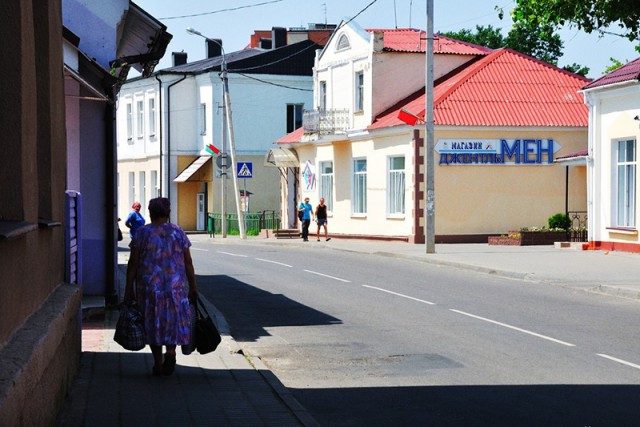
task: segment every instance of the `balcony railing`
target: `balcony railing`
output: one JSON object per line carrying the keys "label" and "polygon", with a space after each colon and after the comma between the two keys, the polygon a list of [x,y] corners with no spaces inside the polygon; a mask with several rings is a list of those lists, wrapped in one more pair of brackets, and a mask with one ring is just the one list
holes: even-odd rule
{"label": "balcony railing", "polygon": [[307,133],[334,134],[343,133],[349,128],[349,109],[329,109],[327,110],[303,110],[303,122],[304,132]]}

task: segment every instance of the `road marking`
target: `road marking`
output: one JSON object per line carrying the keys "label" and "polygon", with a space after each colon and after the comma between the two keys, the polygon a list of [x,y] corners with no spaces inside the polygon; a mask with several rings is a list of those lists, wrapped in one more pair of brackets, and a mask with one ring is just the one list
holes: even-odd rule
{"label": "road marking", "polygon": [[308,270],[302,270],[309,273],[314,274],[332,279],[340,281],[347,283],[350,283],[350,281],[348,280],[332,276],[317,272]]}
{"label": "road marking", "polygon": [[575,345],[543,335],[530,331],[513,326],[503,323],[492,320],[454,309],[450,309],[450,311],[467,316],[481,320],[511,329],[554,342],[560,344],[567,346],[574,347]]}
{"label": "road marking", "polygon": [[364,287],[372,289],[377,290],[405,298],[430,305],[435,305],[435,303],[429,301],[423,300],[406,295],[398,293],[381,288],[371,286],[367,285],[361,285]]}
{"label": "road marking", "polygon": [[271,263],[287,267],[291,268],[292,266],[290,265],[278,262],[264,259],[258,258],[254,258],[257,260],[269,263]]}
{"label": "road marking", "polygon": [[598,356],[617,362],[634,368],[639,369],[640,369],[640,365],[635,364],[624,360],[620,359],[604,354],[597,354]]}
{"label": "road marking", "polygon": [[191,248],[190,246],[190,250],[197,251],[209,252],[208,251],[207,249],[196,248],[192,246]]}
{"label": "road marking", "polygon": [[217,251],[217,253],[225,254],[230,256],[241,257],[248,257],[247,255],[237,254],[221,251]]}

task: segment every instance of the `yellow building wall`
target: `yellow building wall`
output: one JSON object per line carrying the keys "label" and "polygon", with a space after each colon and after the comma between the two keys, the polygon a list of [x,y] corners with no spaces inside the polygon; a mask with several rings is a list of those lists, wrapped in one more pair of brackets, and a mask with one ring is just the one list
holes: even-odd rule
{"label": "yellow building wall", "polygon": [[[205,185],[207,182],[207,199],[211,202],[212,192],[211,180],[212,172],[212,168],[210,160],[204,165],[186,182],[178,183],[177,188],[177,207],[172,206],[172,209],[177,209],[177,224],[185,230],[193,231],[197,229],[197,194],[204,191]],[[178,156],[177,161],[178,170],[182,171],[192,162],[198,157],[195,156]],[[205,219],[205,228],[206,226],[206,217]]]}

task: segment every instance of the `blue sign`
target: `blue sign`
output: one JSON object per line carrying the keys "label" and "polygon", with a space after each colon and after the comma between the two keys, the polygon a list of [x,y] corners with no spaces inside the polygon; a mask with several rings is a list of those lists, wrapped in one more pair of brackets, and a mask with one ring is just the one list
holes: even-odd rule
{"label": "blue sign", "polygon": [[514,165],[552,165],[554,160],[554,153],[561,149],[560,145],[552,139],[523,139],[507,140],[503,139],[495,140],[460,140],[444,139],[438,141],[434,150],[440,154],[439,165],[464,165],[468,164],[499,165],[509,164]]}
{"label": "blue sign", "polygon": [[237,178],[252,178],[252,162],[241,162],[237,164]]}

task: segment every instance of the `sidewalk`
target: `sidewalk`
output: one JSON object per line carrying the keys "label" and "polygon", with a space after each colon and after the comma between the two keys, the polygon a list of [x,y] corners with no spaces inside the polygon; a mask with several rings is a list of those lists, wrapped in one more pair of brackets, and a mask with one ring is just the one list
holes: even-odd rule
{"label": "sidewalk", "polygon": [[[318,424],[258,358],[246,357],[231,336],[223,316],[209,303],[208,311],[214,315],[224,340],[214,353],[206,355],[194,354],[185,357],[178,352],[177,366],[173,377],[151,377],[152,357],[148,349],[138,352],[126,351],[112,340],[118,312],[107,312],[104,321],[83,324],[83,351],[79,373],[57,424],[63,427],[85,425],[97,426],[242,425],[314,426]],[[460,268],[487,274],[630,298],[640,298],[640,254],[562,249],[549,246],[489,246],[485,244],[456,244],[436,245],[436,254],[426,254],[425,246],[397,242],[339,239],[303,242],[299,239],[282,239],[249,237],[251,244],[284,245],[305,248],[311,247],[378,255],[434,264],[447,268]],[[229,244],[247,244],[234,235],[224,239],[202,235],[189,235],[194,246]],[[129,252],[119,252],[121,285]]]}

